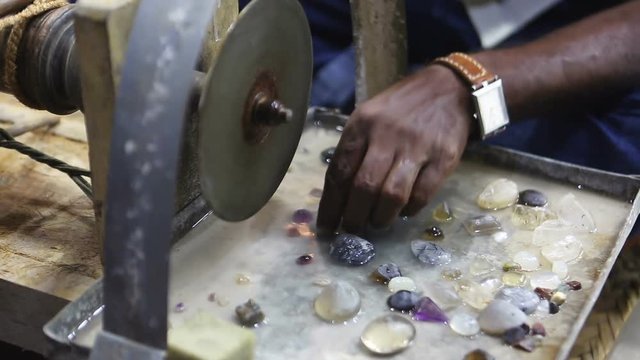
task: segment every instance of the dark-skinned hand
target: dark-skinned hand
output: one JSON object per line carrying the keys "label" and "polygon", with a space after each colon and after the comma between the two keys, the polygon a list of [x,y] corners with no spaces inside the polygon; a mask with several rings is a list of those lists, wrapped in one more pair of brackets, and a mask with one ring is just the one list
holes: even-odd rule
{"label": "dark-skinned hand", "polygon": [[348,121],[326,174],[323,196],[320,202],[317,226],[320,231],[329,233],[337,230],[341,223],[345,230],[356,233],[361,232],[367,224],[380,228],[387,226],[400,215],[413,216],[424,207],[459,162],[469,135],[471,124],[471,100],[469,90],[451,70],[439,65],[430,65],[396,84],[373,98],[359,105]]}

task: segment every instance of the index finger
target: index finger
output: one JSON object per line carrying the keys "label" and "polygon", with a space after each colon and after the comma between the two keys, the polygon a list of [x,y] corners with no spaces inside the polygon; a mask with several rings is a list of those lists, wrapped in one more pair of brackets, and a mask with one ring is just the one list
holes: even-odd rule
{"label": "index finger", "polygon": [[346,204],[353,179],[358,170],[366,152],[367,144],[365,138],[355,130],[348,124],[343,133],[338,144],[333,158],[330,163],[325,176],[324,190],[321,198],[318,212],[317,225],[319,231],[324,232],[335,232],[340,224],[342,214]]}

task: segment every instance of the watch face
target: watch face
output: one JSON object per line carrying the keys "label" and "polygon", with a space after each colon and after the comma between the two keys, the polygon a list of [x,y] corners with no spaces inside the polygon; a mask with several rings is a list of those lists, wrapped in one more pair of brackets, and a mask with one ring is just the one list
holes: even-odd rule
{"label": "watch face", "polygon": [[481,134],[483,138],[493,133],[501,130],[509,123],[509,119],[502,87],[502,81],[498,79],[472,93],[476,110],[476,114],[480,124]]}

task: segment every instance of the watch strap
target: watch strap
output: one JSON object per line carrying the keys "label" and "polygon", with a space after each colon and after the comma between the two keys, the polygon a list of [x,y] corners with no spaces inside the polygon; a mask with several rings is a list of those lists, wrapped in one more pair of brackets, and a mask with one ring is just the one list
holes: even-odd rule
{"label": "watch strap", "polygon": [[454,52],[446,56],[437,58],[432,62],[443,65],[451,69],[466,82],[474,88],[479,88],[484,84],[482,83],[490,82],[496,79],[496,75],[488,70],[472,57],[466,54],[458,52]]}

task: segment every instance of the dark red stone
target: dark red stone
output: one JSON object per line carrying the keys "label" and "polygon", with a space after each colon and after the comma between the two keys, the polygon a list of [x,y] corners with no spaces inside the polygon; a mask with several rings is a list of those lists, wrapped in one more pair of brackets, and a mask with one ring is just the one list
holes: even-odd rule
{"label": "dark red stone", "polygon": [[551,297],[553,293],[553,290],[544,288],[538,288],[540,287],[536,288],[535,287],[534,292],[543,300],[549,300]]}
{"label": "dark red stone", "polygon": [[535,322],[531,328],[531,335],[535,335],[546,336],[546,330],[543,325],[539,322]]}
{"label": "dark red stone", "polygon": [[310,264],[313,260],[313,254],[305,254],[300,256],[296,259],[296,263],[299,265],[305,265]]}
{"label": "dark red stone", "polygon": [[575,281],[570,281],[565,284],[570,288],[570,289],[574,291],[581,290],[582,288],[581,282],[573,280]]}

